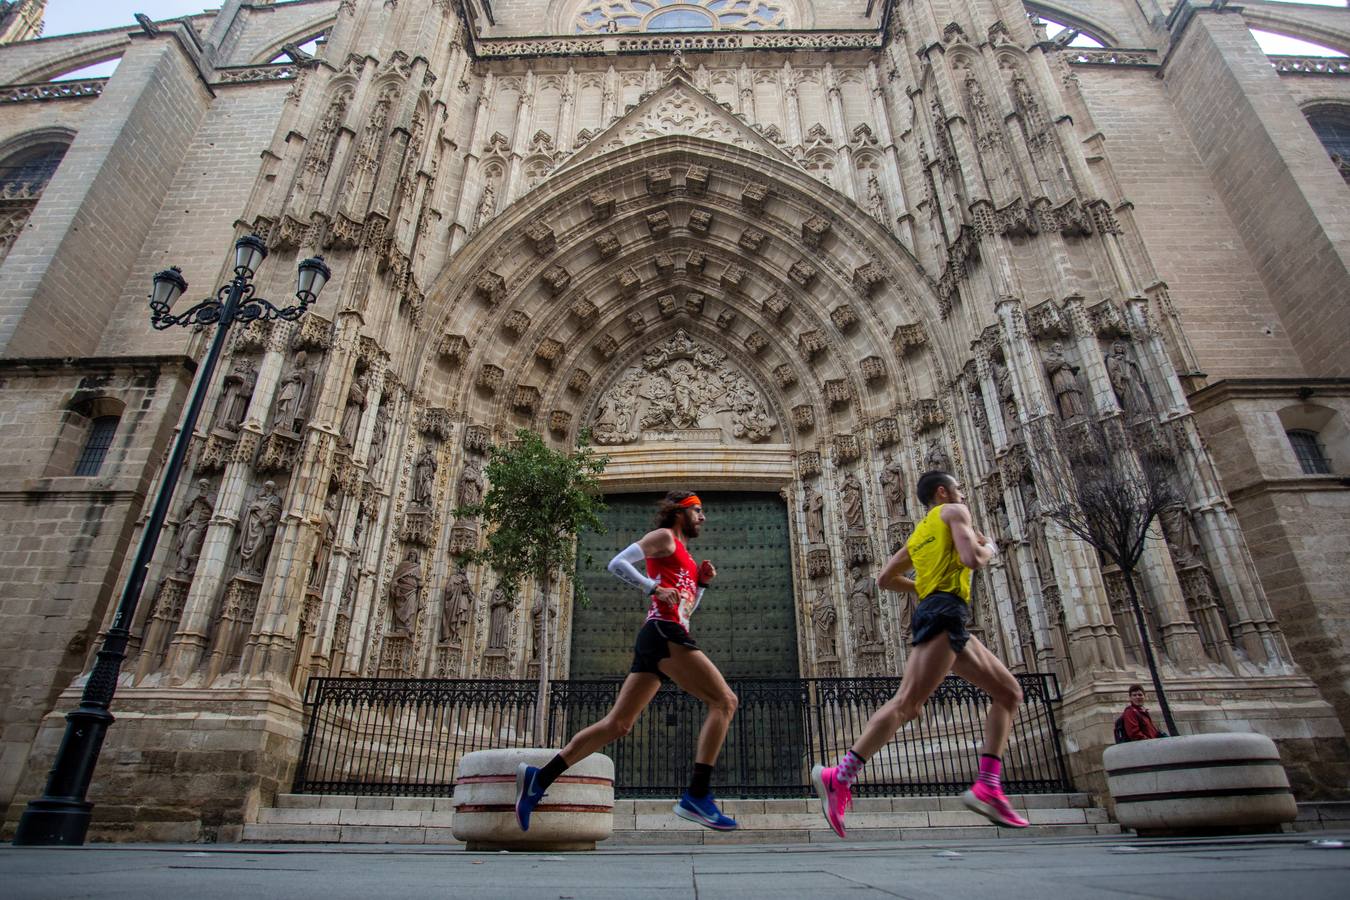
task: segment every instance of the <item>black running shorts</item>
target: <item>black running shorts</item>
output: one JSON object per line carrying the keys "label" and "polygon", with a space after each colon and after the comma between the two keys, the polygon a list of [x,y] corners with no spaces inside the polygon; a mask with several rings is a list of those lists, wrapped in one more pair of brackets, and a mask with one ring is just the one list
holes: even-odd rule
{"label": "black running shorts", "polygon": [[945,633],[954,651],[961,653],[971,636],[966,627],[970,619],[970,605],[956,595],[947,592],[935,591],[922,600],[912,614],[911,623],[912,644],[917,646]]}
{"label": "black running shorts", "polygon": [[677,623],[654,619],[646,622],[637,635],[634,650],[634,659],[630,671],[634,673],[646,673],[658,675],[664,682],[670,679],[659,669],[659,662],[671,656],[669,646],[672,642],[692,649],[699,649],[686,630]]}

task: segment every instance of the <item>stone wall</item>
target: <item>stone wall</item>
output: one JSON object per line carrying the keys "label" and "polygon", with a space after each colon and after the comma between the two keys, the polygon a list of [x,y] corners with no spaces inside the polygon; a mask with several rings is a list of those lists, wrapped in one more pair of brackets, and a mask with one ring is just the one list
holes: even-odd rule
{"label": "stone wall", "polygon": [[[133,523],[145,496],[153,466],[166,444],[166,413],[180,409],[193,369],[180,358],[126,360],[2,361],[0,365],[0,480],[6,487],[0,495],[0,574],[0,803],[7,804],[28,764],[29,751],[43,716],[58,707],[56,698],[84,668],[98,633],[98,626],[121,586],[118,576],[130,547]],[[120,409],[122,418],[98,476],[73,476],[73,467],[84,444],[90,413],[103,414]]]}

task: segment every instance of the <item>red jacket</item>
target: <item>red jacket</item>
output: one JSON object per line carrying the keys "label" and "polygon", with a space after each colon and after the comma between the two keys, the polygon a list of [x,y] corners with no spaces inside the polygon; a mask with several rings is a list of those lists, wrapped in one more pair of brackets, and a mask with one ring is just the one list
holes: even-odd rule
{"label": "red jacket", "polygon": [[1159,737],[1160,733],[1152,721],[1147,709],[1129,704],[1123,714],[1125,730],[1128,740],[1132,741],[1153,739]]}

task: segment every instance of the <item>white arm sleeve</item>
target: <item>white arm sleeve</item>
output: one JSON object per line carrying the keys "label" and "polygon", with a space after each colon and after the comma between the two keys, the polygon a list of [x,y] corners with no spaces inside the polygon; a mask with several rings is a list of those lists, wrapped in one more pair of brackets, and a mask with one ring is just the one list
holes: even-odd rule
{"label": "white arm sleeve", "polygon": [[635,565],[645,562],[645,554],[639,544],[634,542],[614,557],[607,566],[608,571],[623,581],[639,589],[645,594],[650,595],[659,585],[659,580],[648,577],[639,570]]}

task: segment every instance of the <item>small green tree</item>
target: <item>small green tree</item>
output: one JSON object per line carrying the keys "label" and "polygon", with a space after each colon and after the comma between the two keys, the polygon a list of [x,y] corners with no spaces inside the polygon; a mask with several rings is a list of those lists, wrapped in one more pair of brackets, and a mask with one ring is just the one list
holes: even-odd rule
{"label": "small green tree", "polygon": [[[485,473],[489,486],[480,503],[455,509],[457,517],[481,517],[487,527],[486,547],[466,555],[465,560],[488,565],[497,572],[501,587],[514,599],[523,580],[534,578],[542,597],[543,611],[539,633],[539,682],[535,722],[536,739],[543,743],[548,699],[550,597],[553,585],[561,582],[562,569],[575,563],[577,538],[583,530],[604,533],[599,514],[605,509],[598,480],[609,459],[580,444],[572,453],[550,449],[538,433],[520,428],[509,446],[491,448]],[[585,603],[584,587],[575,581],[574,594],[578,602]]]}

